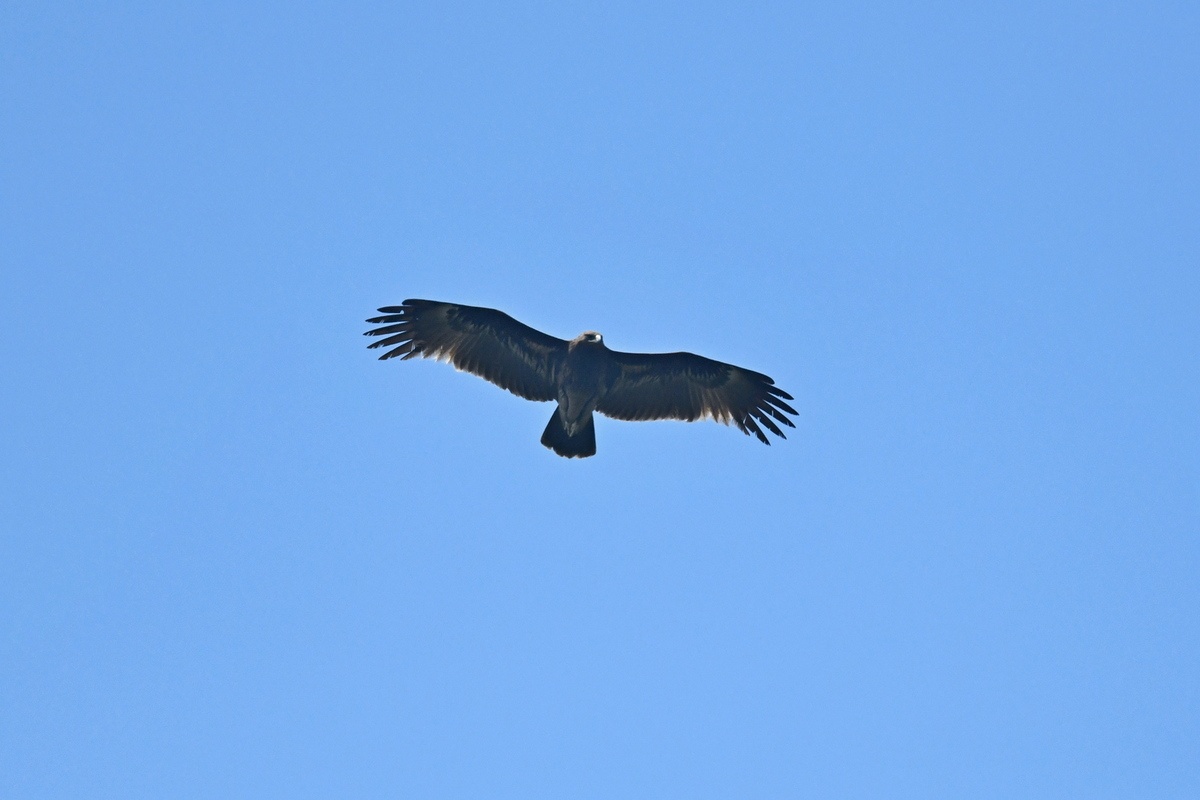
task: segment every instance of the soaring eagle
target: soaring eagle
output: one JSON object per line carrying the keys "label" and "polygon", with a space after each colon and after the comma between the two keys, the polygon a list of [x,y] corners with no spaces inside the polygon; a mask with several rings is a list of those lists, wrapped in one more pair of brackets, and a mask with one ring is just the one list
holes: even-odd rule
{"label": "soaring eagle", "polygon": [[542,333],[495,309],[411,299],[398,306],[379,307],[381,314],[366,321],[379,326],[363,334],[383,338],[370,344],[369,348],[390,348],[379,359],[424,357],[450,362],[455,368],[475,374],[523,398],[538,401],[557,401],[558,405],[541,438],[541,443],[563,457],[588,457],[596,453],[593,411],[621,420],[675,419],[689,421],[707,418],[730,424],[770,445],[763,428],[784,439],[780,425],[795,427],[786,415],[798,413],[785,402],[793,397],[774,386],[774,381],[766,375],[685,352],[661,354],[624,353],[607,348],[600,333],[588,331],[568,341]]}

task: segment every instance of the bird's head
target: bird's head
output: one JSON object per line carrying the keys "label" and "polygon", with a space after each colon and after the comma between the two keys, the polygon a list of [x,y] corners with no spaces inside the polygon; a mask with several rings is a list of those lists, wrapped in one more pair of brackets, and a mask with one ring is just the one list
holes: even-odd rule
{"label": "bird's head", "polygon": [[575,338],[572,344],[588,346],[603,346],[603,337],[599,332],[591,331],[586,331]]}

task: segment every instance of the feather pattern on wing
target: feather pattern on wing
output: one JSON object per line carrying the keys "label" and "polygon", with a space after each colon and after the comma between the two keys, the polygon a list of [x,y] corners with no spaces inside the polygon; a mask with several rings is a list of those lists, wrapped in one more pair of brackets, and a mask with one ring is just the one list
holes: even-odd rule
{"label": "feather pattern on wing", "polygon": [[752,434],[764,443],[770,444],[762,428],[786,439],[779,425],[796,427],[786,415],[798,413],[784,401],[793,399],[790,395],[774,386],[774,381],[766,375],[689,353],[643,354],[609,351],[613,362],[620,368],[619,375],[595,408],[598,412],[610,417],[632,421],[666,419],[693,421],[706,418],[733,425],[747,435]]}
{"label": "feather pattern on wing", "polygon": [[536,330],[497,310],[492,309],[415,299],[409,299],[399,306],[386,306],[378,309],[384,314],[366,321],[381,326],[367,331],[363,335],[387,337],[370,344],[370,348],[390,348],[379,359],[425,357],[449,362],[457,368],[483,378],[523,398],[540,401],[556,400],[556,374],[567,347],[567,342]]}

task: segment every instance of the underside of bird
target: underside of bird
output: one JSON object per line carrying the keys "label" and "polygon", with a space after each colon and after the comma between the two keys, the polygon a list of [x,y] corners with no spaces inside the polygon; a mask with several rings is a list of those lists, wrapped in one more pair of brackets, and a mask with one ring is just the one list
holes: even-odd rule
{"label": "underside of bird", "polygon": [[782,427],[795,427],[789,416],[798,413],[786,401],[793,399],[764,374],[690,353],[632,353],[608,349],[599,333],[587,330],[571,341],[544,334],[495,309],[409,298],[401,306],[384,306],[367,322],[377,326],[364,334],[376,338],[370,348],[386,348],[380,359],[424,357],[449,362],[456,368],[483,378],[527,400],[558,403],[540,442],[561,457],[584,458],[596,454],[593,411],[617,420],[636,421],[666,419],[693,421],[707,419],[736,426],[740,431],[770,445],[767,432],[786,439]]}

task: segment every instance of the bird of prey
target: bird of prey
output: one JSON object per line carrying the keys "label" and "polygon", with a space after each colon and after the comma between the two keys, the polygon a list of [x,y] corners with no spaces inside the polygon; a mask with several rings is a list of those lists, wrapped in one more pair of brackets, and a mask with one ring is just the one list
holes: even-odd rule
{"label": "bird of prey", "polygon": [[557,401],[558,405],[541,438],[541,443],[563,457],[589,457],[596,453],[593,411],[619,420],[710,419],[732,425],[770,445],[763,428],[784,439],[780,425],[796,427],[786,415],[798,413],[784,401],[793,399],[766,375],[685,352],[658,354],[627,353],[608,349],[600,333],[590,330],[568,341],[540,332],[495,309],[409,298],[402,305],[379,307],[381,314],[366,321],[377,326],[363,334],[379,338],[369,348],[389,348],[379,359],[422,357],[449,362],[458,369],[477,375],[523,398],[538,401]]}

